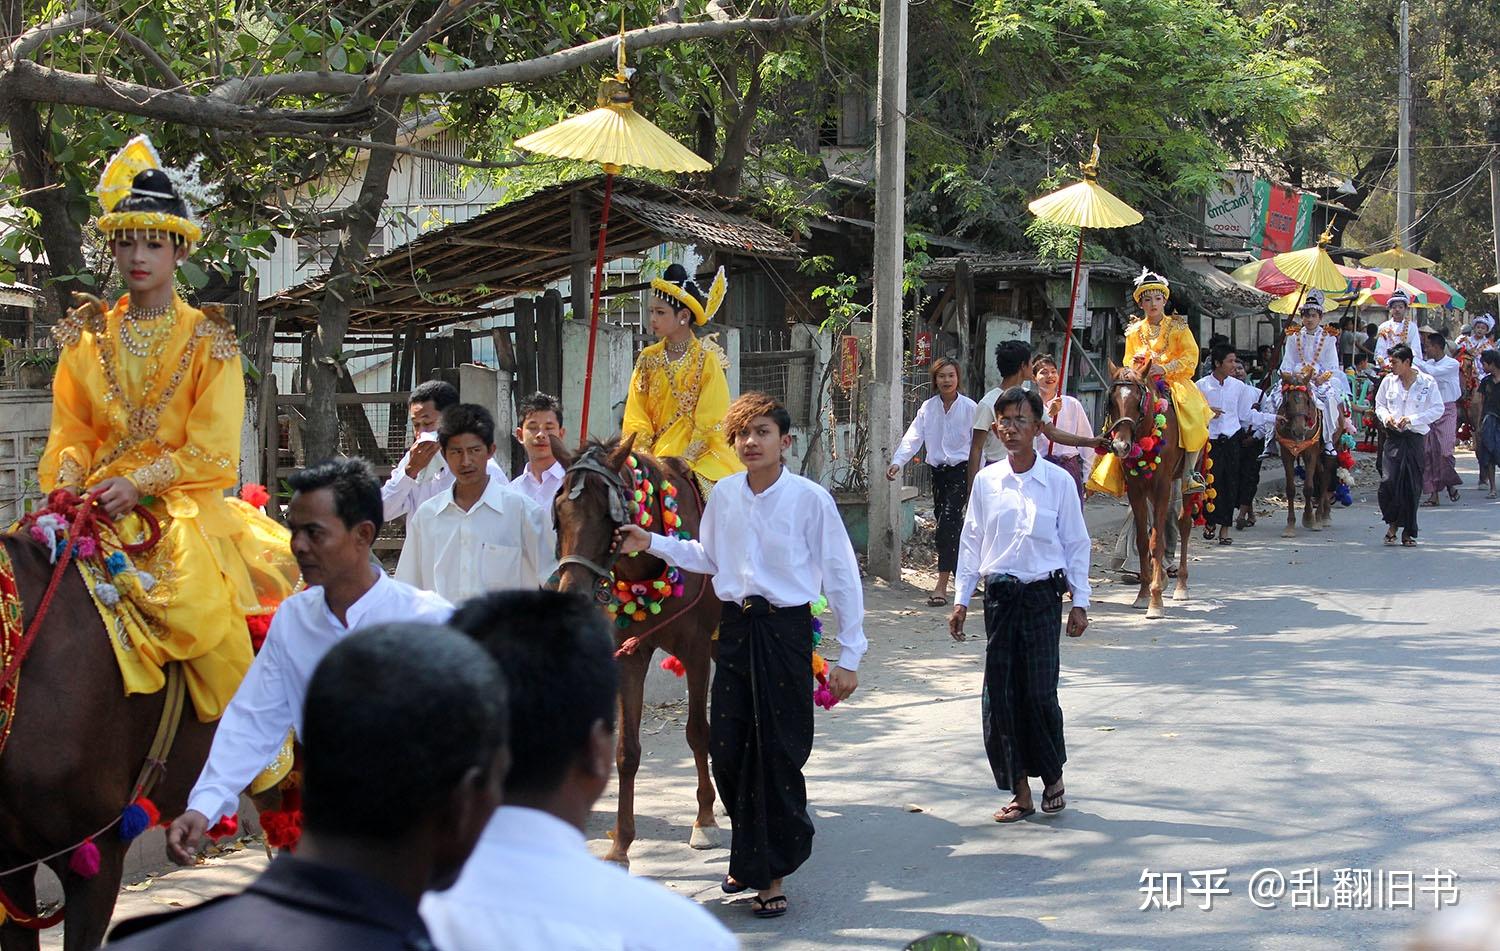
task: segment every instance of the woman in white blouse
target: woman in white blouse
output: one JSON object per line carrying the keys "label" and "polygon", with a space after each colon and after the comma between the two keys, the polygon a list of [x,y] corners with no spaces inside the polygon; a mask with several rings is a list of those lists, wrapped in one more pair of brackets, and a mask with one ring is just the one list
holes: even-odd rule
{"label": "woman in white blouse", "polygon": [[[1058,399],[1059,370],[1055,360],[1049,354],[1039,354],[1032,359],[1033,378],[1038,385],[1050,422],[1059,429],[1077,435],[1092,438],[1095,432],[1087,413],[1079,400],[1067,394]],[[1093,448],[1068,446],[1053,441],[1039,431],[1035,443],[1037,455],[1060,466],[1071,475],[1078,489],[1080,500],[1084,499],[1084,474],[1092,469],[1094,453]]]}
{"label": "woman in white blouse", "polygon": [[886,474],[892,482],[899,477],[902,468],[924,445],[931,474],[937,525],[938,573],[934,590],[927,600],[929,606],[946,606],[950,577],[957,565],[959,538],[963,524],[967,499],[967,464],[976,403],[960,392],[961,380],[958,364],[947,357],[938,357],[931,363],[930,374],[935,395],[924,402],[894,453]]}

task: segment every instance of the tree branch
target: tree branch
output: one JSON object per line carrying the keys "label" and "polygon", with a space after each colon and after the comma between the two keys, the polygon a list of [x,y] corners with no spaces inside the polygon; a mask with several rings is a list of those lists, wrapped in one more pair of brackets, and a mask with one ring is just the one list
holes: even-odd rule
{"label": "tree branch", "polygon": [[442,163],[487,170],[505,169],[555,163],[560,159],[524,159],[501,161],[493,161],[455,157],[418,148],[370,140],[348,138],[312,133],[276,132],[272,137],[292,138],[361,150],[385,151],[427,159]]}
{"label": "tree branch", "polygon": [[400,67],[430,39],[435,35],[450,18],[461,14],[477,4],[480,0],[444,0],[425,23],[404,40],[391,55],[382,62],[376,72],[367,79],[356,99],[377,95]]}
{"label": "tree branch", "polygon": [[[387,81],[382,93],[407,96],[471,91],[483,88],[536,80],[613,57],[619,37],[611,36],[550,54],[509,63],[434,74],[396,74]],[[367,77],[345,73],[306,71],[230,80],[214,90],[212,95],[236,102],[270,99],[286,95],[353,94],[366,82]],[[743,18],[721,21],[658,24],[626,32],[625,36],[628,49],[639,50],[685,40],[720,37],[742,32],[771,33],[791,31],[809,24],[816,14],[767,18]]]}
{"label": "tree branch", "polygon": [[186,84],[182,81],[164,58],[150,45],[134,34],[124,30],[112,21],[101,16],[97,18],[93,26],[123,41],[139,54],[174,88],[183,88]]}
{"label": "tree branch", "polygon": [[10,43],[7,52],[9,60],[13,63],[28,58],[40,47],[54,37],[84,30],[98,21],[100,17],[84,5],[80,6],[48,22],[28,29]]}

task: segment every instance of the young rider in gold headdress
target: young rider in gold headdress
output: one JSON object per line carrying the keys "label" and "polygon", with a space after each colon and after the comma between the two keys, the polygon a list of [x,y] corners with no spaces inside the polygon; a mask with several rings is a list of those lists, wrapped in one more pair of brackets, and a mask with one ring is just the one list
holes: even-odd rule
{"label": "young rider in gold headdress", "polygon": [[90,297],[56,325],[54,333],[62,349],[54,383],[51,431],[39,468],[41,488],[90,492],[129,541],[143,537],[145,527],[134,506],[143,504],[161,524],[161,539],[151,550],[126,558],[106,536],[103,566],[79,564],[109,630],[128,694],[159,691],[169,662],[183,661],[187,688],[201,720],[217,720],[250,665],[253,655],[245,618],[268,614],[293,588],[299,577],[284,528],[239,499],[224,496],[237,483],[244,404],[244,374],[234,329],[215,309],[207,312],[191,307],[173,292],[175,271],[203,234],[184,195],[191,178],[166,171],[147,137],[133,139],[106,167],[98,191],[105,214],[98,220],[128,292],[112,306]]}
{"label": "young rider in gold headdress", "polygon": [[653,297],[649,312],[652,332],[661,339],[645,348],[638,357],[629,388],[622,427],[623,436],[636,435],[635,447],[659,456],[683,457],[707,489],[716,481],[744,469],[726,440],[722,425],[731,398],[725,373],[728,358],[712,337],[698,338],[692,327],[704,325],[717,311],[728,287],[721,267],[706,297],[682,265],[673,263],[662,277],[652,281]]}
{"label": "young rider in gold headdress", "polygon": [[[1165,313],[1170,290],[1167,280],[1160,275],[1145,269],[1135,280],[1134,299],[1143,311],[1143,317],[1131,324],[1126,331],[1125,364],[1132,370],[1144,373],[1150,365],[1156,367],[1166,380],[1178,422],[1180,446],[1186,451],[1183,480],[1183,494],[1202,492],[1206,488],[1196,473],[1197,464],[1208,438],[1208,423],[1211,412],[1194,379],[1200,353],[1192,333],[1183,318]],[[1123,470],[1115,453],[1103,453],[1089,478],[1089,487],[1120,496],[1124,491]]]}

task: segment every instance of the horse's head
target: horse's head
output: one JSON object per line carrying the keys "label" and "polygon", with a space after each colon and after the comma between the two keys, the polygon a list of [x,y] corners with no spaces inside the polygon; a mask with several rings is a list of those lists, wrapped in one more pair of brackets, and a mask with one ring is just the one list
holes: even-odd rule
{"label": "horse's head", "polygon": [[1281,372],[1281,403],[1278,412],[1277,434],[1295,441],[1302,442],[1314,438],[1321,429],[1320,411],[1308,382],[1309,374],[1305,373],[1290,374]]}
{"label": "horse's head", "polygon": [[559,560],[559,591],[593,591],[600,603],[609,601],[611,573],[619,554],[614,538],[615,529],[631,520],[635,507],[629,462],[633,449],[634,435],[626,438],[591,444],[574,457],[554,435],[551,442],[554,454],[567,470],[554,503],[554,512]]}
{"label": "horse's head", "polygon": [[1107,397],[1108,419],[1112,421],[1107,431],[1113,453],[1122,459],[1126,458],[1133,441],[1142,433],[1149,434],[1153,427],[1146,418],[1147,406],[1150,395],[1151,364],[1142,365],[1145,372],[1118,366],[1111,361],[1107,364],[1111,382]]}

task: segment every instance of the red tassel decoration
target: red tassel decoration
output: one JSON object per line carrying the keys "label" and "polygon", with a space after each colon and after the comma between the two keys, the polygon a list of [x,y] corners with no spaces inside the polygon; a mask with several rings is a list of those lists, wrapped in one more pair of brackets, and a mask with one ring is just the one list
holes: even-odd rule
{"label": "red tassel decoration", "polygon": [[300,839],[302,820],[301,810],[268,810],[260,814],[260,822],[265,835],[266,844],[273,848],[295,851],[296,846]]}
{"label": "red tassel decoration", "polygon": [[69,868],[72,873],[86,880],[95,877],[100,869],[101,858],[98,848],[90,837],[76,848],[70,857]]}
{"label": "red tassel decoration", "polygon": [[238,832],[238,820],[237,815],[230,815],[223,818],[206,832],[208,836],[212,841],[218,841],[225,838],[235,836]]}
{"label": "red tassel decoration", "polygon": [[686,672],[683,664],[675,655],[669,655],[660,664],[661,669],[671,673],[678,677],[684,677]]}

